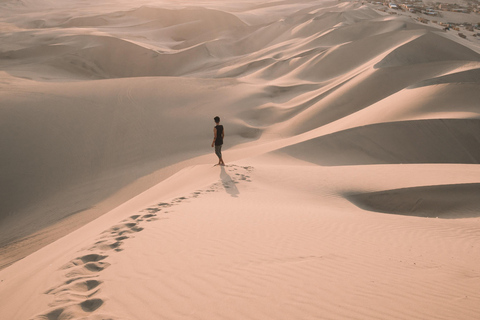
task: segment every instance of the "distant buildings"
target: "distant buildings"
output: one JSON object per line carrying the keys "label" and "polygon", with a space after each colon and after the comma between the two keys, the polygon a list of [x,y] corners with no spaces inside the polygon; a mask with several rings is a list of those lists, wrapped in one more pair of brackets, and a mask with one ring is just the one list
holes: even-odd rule
{"label": "distant buildings", "polygon": [[438,8],[443,11],[448,11],[460,13],[470,13],[475,10],[479,8],[478,7],[473,5],[468,7],[460,6],[456,4],[447,4],[443,3],[438,5]]}
{"label": "distant buildings", "polygon": [[438,2],[433,5],[433,8],[431,5],[427,6],[421,1],[411,0],[395,0],[391,2],[370,1],[368,2],[378,5],[382,5],[387,7],[391,9],[399,10],[403,10],[411,12],[416,13],[420,12],[427,15],[434,16],[438,15],[438,11],[448,11],[460,13],[475,13],[480,14],[480,0],[467,0],[468,5],[462,6],[457,4],[447,3],[442,3]]}
{"label": "distant buildings", "polygon": [[[479,23],[474,24],[465,22],[460,23],[456,22],[447,22],[449,23],[433,21],[432,22],[441,25],[445,31],[452,30],[458,31],[462,28],[466,31],[475,32],[475,30],[480,30],[480,0],[467,0],[467,5],[462,6],[457,4],[445,3],[438,3],[426,5],[421,1],[413,0],[392,0],[392,2],[387,2],[373,1],[367,1],[376,5],[380,5],[395,11],[388,11],[388,9],[380,10],[393,14],[397,14],[398,11],[406,11],[412,13],[425,15],[425,16],[416,15],[415,20],[427,24],[431,21],[423,16],[434,17],[437,16],[442,17],[442,12],[448,11],[452,12],[468,14],[473,13],[478,14],[479,20],[478,18]],[[480,40],[480,33],[473,33],[473,37]],[[464,38],[468,37],[463,33],[459,32],[458,36]]]}

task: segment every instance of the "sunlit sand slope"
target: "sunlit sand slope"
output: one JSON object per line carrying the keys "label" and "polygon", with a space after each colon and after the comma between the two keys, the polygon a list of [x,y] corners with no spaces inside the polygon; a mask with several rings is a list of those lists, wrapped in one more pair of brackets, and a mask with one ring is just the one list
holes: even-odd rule
{"label": "sunlit sand slope", "polygon": [[[206,1],[199,3],[180,1],[110,1],[9,0],[0,2],[0,269],[0,307],[0,314],[8,319],[376,319],[477,319],[480,312],[479,258],[480,110],[480,45],[434,25],[419,24],[406,15],[388,15],[365,3],[329,1]],[[211,149],[214,115],[220,115],[226,131],[224,156],[229,167],[211,167],[217,160]]]}

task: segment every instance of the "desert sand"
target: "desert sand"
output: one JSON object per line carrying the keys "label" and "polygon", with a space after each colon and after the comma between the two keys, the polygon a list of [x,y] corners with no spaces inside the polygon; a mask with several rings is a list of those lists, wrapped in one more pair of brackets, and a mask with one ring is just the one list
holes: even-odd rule
{"label": "desert sand", "polygon": [[[1,320],[136,319],[479,319],[480,307],[480,42],[462,38],[435,25],[419,24],[408,15],[390,15],[362,2],[328,1],[172,1],[8,0],[0,2],[0,315]],[[227,166],[213,166],[218,161],[211,147],[215,115],[221,116],[226,133],[223,153]]]}

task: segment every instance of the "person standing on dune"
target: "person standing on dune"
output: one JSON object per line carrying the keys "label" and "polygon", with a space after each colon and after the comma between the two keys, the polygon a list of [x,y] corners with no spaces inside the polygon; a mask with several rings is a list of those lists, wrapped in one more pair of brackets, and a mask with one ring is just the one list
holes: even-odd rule
{"label": "person standing on dune", "polygon": [[224,166],[225,164],[223,160],[221,150],[223,143],[224,133],[224,129],[223,125],[220,125],[220,118],[217,116],[213,118],[216,124],[214,128],[214,139],[211,146],[215,148],[215,152],[219,159],[219,161],[217,165],[221,165]]}

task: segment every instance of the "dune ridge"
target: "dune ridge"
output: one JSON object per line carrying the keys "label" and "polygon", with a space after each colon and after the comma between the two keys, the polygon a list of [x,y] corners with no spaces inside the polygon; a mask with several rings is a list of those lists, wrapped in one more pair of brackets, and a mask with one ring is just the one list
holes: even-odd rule
{"label": "dune ridge", "polygon": [[[345,165],[416,163],[461,163],[478,164],[480,160],[480,138],[477,133],[480,123],[478,119],[432,119],[430,120],[421,120],[389,122],[364,126],[337,132],[280,149],[279,151],[294,155],[301,159],[321,165],[328,165],[332,166]],[[307,152],[314,149],[316,152]]]}
{"label": "dune ridge", "polygon": [[447,218],[472,217],[478,217],[479,211],[478,194],[480,185],[475,183],[473,184],[461,184],[419,187],[393,190],[387,190],[375,193],[348,195],[351,201],[369,210],[404,215],[410,215],[422,217]]}
{"label": "dune ridge", "polygon": [[[406,14],[389,15],[372,5],[353,1],[177,1],[105,1],[9,0],[0,2],[0,269],[0,301],[0,314],[10,319],[302,319],[319,318],[346,319],[476,319],[480,311],[478,256],[480,129],[480,44],[433,24],[420,24]],[[226,129],[224,152],[227,167],[211,167],[216,159],[210,148],[214,116],[219,114]]]}

